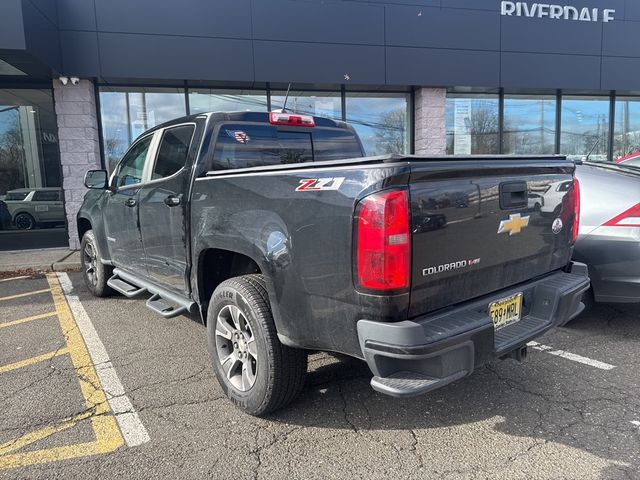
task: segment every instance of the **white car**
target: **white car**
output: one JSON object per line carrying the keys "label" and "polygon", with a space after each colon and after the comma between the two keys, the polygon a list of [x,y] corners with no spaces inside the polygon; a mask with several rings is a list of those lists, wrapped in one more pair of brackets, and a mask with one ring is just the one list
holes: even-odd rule
{"label": "white car", "polygon": [[8,211],[11,216],[12,223],[16,228],[24,230],[30,230],[40,226],[60,224],[64,224],[65,220],[65,214],[62,199],[62,190],[59,188],[22,188],[8,191],[3,201],[6,205]]}
{"label": "white car", "polygon": [[551,184],[543,194],[542,192],[543,203],[540,208],[541,213],[558,215],[560,212],[562,204],[562,200],[567,191],[572,187],[572,181],[559,181]]}

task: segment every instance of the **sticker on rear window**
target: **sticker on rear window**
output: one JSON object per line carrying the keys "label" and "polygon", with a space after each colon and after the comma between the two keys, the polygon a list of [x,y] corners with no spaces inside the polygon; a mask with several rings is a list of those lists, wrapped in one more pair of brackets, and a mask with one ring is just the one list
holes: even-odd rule
{"label": "sticker on rear window", "polygon": [[249,136],[246,132],[242,131],[226,130],[227,135],[235,140],[239,143],[245,144],[249,142],[250,141],[250,137]]}

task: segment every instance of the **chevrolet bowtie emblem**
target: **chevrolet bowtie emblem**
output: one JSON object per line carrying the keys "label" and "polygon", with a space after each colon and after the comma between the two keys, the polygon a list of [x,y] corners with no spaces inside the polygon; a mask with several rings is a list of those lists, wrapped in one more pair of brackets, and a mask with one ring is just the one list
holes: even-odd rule
{"label": "chevrolet bowtie emblem", "polygon": [[509,232],[509,236],[519,233],[528,225],[530,216],[521,217],[520,212],[516,214],[511,214],[508,220],[502,220],[499,225],[498,232],[496,233],[500,234],[505,232]]}

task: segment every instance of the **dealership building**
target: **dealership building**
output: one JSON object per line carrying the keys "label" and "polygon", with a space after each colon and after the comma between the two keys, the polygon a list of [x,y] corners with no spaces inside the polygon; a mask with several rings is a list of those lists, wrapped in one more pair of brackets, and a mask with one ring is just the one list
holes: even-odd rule
{"label": "dealership building", "polygon": [[208,111],[269,110],[281,108],[288,84],[292,85],[287,107],[293,111],[346,120],[358,130],[367,154],[397,153],[436,154],[563,154],[609,161],[640,150],[640,2],[636,0],[575,0],[553,4],[492,0],[3,0],[0,4],[0,200],[4,196],[10,211],[27,188],[36,190],[30,198],[42,212],[60,210],[58,226],[19,223],[26,231],[9,224],[0,234],[0,250],[29,247],[78,246],[74,217],[84,196],[83,176],[87,168],[112,168],[134,139],[149,127],[182,115]]}

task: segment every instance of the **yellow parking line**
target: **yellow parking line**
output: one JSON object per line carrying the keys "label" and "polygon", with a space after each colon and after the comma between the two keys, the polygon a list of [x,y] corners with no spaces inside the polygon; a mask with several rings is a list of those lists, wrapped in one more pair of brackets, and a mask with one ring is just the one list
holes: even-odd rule
{"label": "yellow parking line", "polygon": [[43,290],[39,290],[18,294],[4,297],[0,297],[0,301],[5,301],[32,295],[43,293],[50,291],[50,289],[41,289]]}
{"label": "yellow parking line", "polygon": [[81,389],[87,408],[91,408],[96,407],[95,414],[98,415],[109,412],[109,406],[92,362],[83,339],[69,308],[60,285],[55,275],[47,275],[47,279],[51,287],[51,292],[58,317],[62,330],[67,336],[67,345],[73,365],[76,370],[80,384]]}
{"label": "yellow parking line", "polygon": [[86,419],[92,415],[92,411],[87,411],[79,415],[63,420],[57,425],[49,426],[33,432],[28,433],[16,440],[10,441],[0,445],[0,456],[20,449],[26,446],[72,427],[82,420]]}
{"label": "yellow parking line", "polygon": [[[20,467],[35,464],[93,455],[112,451],[124,445],[124,440],[113,415],[81,334],[65,298],[59,282],[55,274],[46,274],[49,284],[60,326],[65,333],[67,344],[66,348],[76,372],[88,414],[86,418],[90,420],[96,437],[95,441],[46,449],[6,454],[69,428],[83,418],[72,418],[57,425],[31,432],[16,440],[0,447],[0,469]],[[19,442],[21,447],[13,448],[15,442]]]}
{"label": "yellow parking line", "polygon": [[23,318],[3,323],[0,323],[0,329],[11,326],[28,322],[34,320],[52,317],[56,315],[56,312],[50,312],[46,313]]}
{"label": "yellow parking line", "polygon": [[65,347],[55,351],[49,352],[48,353],[36,356],[20,361],[6,365],[0,367],[0,374],[10,371],[28,366],[34,364],[49,360],[57,356],[63,355],[69,353],[69,349]]}

